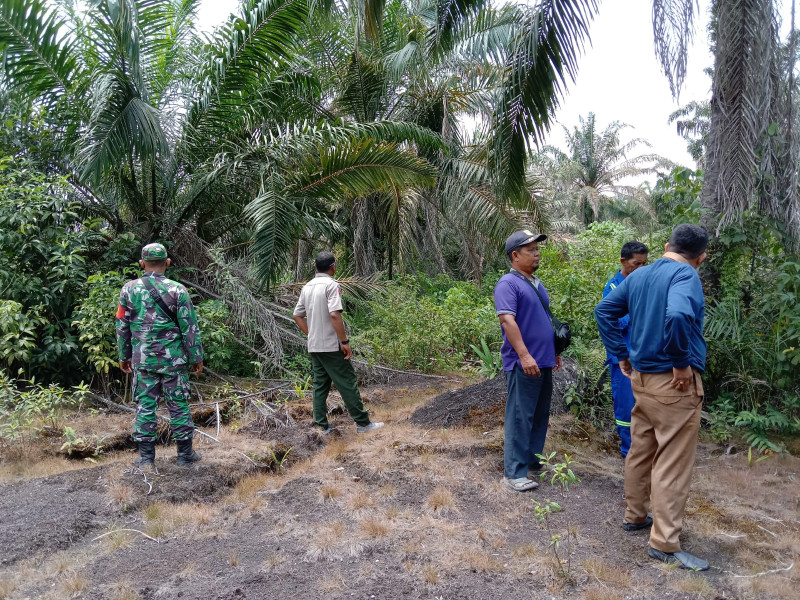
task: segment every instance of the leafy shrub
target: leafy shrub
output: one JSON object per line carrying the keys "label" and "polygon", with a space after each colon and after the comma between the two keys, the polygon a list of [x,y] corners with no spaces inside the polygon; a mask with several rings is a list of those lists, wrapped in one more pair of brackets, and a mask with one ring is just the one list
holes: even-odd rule
{"label": "leafy shrub", "polygon": [[204,359],[213,369],[236,376],[254,376],[257,372],[258,364],[243,347],[234,341],[235,335],[229,325],[230,311],[223,301],[216,300],[205,300],[195,307],[203,345]]}
{"label": "leafy shrub", "polygon": [[119,296],[121,288],[127,281],[138,277],[138,270],[131,267],[118,271],[111,271],[90,276],[87,280],[88,296],[80,303],[75,311],[73,324],[77,327],[81,345],[87,356],[87,360],[97,373],[108,375],[110,369],[117,366],[118,362],[115,327],[115,314],[119,305]]}
{"label": "leafy shrub", "polygon": [[[38,173],[27,162],[0,156],[0,292],[3,300],[15,303],[5,305],[6,313],[1,317],[8,343],[21,334],[20,342],[25,348],[14,353],[14,363],[30,374],[34,370],[41,377],[75,380],[82,372],[78,341],[71,323],[71,313],[77,298],[81,297],[86,274],[84,250],[87,240],[93,236],[96,224],[82,222],[76,211],[78,207],[66,201],[67,189],[65,180]],[[30,340],[35,340],[35,346],[29,347]],[[9,365],[10,352],[4,362]]]}
{"label": "leafy shrub", "polygon": [[499,323],[495,314],[491,295],[472,283],[455,281],[443,275],[433,278],[401,278],[389,284],[385,296],[379,300],[370,301],[365,311],[354,320],[360,330],[354,337],[356,347],[366,348],[375,360],[400,368],[408,368],[426,371],[455,369],[461,366],[472,345],[486,339],[491,350],[499,349],[501,343]]}
{"label": "leafy shrub", "polygon": [[0,439],[8,444],[18,439],[34,436],[36,428],[46,428],[60,432],[62,428],[59,419],[62,412],[67,409],[76,407],[82,403],[88,390],[85,386],[77,386],[71,390],[53,384],[45,385],[33,380],[11,380],[4,371],[0,370]]}

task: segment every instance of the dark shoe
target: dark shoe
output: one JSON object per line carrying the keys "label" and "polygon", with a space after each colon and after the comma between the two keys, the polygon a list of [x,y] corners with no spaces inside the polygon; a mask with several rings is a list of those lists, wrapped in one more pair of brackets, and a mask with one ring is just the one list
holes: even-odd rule
{"label": "dark shoe", "polygon": [[150,442],[139,442],[139,452],[140,456],[136,459],[134,463],[137,467],[142,468],[140,467],[154,466],[155,452],[155,440]]}
{"label": "dark shoe", "polygon": [[636,531],[649,528],[652,526],[653,522],[652,516],[649,512],[645,521],[641,523],[630,523],[626,521],[623,521],[623,529],[626,531]]}
{"label": "dark shoe", "polygon": [[193,450],[192,445],[192,439],[185,440],[177,440],[177,464],[183,466],[192,464],[201,460],[201,454]]}
{"label": "dark shoe", "polygon": [[668,564],[677,564],[681,568],[696,571],[704,571],[709,569],[709,562],[694,556],[686,552],[681,551],[673,553],[666,553],[651,547],[648,550],[649,556]]}

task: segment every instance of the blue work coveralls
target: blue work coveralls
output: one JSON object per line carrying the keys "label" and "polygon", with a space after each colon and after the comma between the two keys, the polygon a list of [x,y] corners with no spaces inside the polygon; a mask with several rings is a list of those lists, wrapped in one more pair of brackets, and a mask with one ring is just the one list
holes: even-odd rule
{"label": "blue work coveralls", "polygon": [[[627,456],[631,443],[630,425],[631,415],[635,402],[630,380],[623,374],[616,357],[607,352],[607,364],[609,365],[616,427],[620,438],[620,450],[623,457]],[[608,281],[603,291],[603,299],[625,279],[620,270]],[[629,314],[619,319],[619,326],[626,346],[630,349]]]}

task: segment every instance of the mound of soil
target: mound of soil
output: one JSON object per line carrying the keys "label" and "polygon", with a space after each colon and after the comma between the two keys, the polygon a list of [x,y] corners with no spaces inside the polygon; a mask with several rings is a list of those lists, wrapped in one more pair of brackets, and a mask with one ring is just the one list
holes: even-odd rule
{"label": "mound of soil", "polygon": [[[489,428],[502,424],[507,394],[505,374],[501,373],[494,378],[472,385],[442,393],[433,398],[429,403],[415,411],[410,420],[414,423],[439,427],[478,426]],[[550,414],[566,413],[566,405],[564,401],[564,395],[568,387],[577,382],[577,363],[569,358],[564,358],[562,370],[554,373],[554,387]]]}

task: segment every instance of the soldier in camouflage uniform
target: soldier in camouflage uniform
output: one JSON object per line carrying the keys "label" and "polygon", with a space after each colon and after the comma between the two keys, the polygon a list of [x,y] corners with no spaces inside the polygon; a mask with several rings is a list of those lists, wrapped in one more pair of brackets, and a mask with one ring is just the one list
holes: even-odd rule
{"label": "soldier in camouflage uniform", "polygon": [[[128,282],[121,290],[116,318],[117,341],[121,371],[134,374],[133,393],[138,405],[133,435],[139,446],[140,456],[135,463],[139,466],[154,465],[157,421],[156,413],[159,396],[163,396],[170,414],[170,429],[178,447],[178,465],[186,465],[200,460],[200,454],[191,448],[194,428],[188,404],[190,396],[189,379],[189,364],[196,375],[202,373],[203,359],[201,339],[195,311],[186,288],[163,275],[171,262],[163,245],[155,243],[143,247],[140,263],[145,272],[141,278]],[[159,295],[166,307],[160,306]]]}

